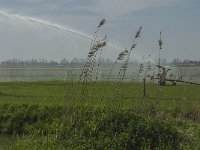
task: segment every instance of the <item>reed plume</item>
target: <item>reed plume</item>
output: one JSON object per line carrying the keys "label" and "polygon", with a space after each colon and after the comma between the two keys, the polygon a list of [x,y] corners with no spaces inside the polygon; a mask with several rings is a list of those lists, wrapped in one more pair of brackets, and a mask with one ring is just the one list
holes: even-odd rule
{"label": "reed plume", "polygon": [[97,40],[99,31],[101,27],[105,24],[106,20],[104,19],[103,18],[97,27],[97,28],[95,32],[90,45],[90,49],[89,51],[86,59],[82,70],[77,84],[77,88],[75,94],[74,99],[76,99],[77,92],[81,83],[82,87],[81,89],[82,93],[81,96],[82,98],[80,99],[85,99],[86,96],[88,96],[89,82],[91,81],[93,72],[94,72],[94,69],[96,57],[98,50],[104,48],[102,47],[106,46],[107,40],[105,37],[101,40]]}
{"label": "reed plume", "polygon": [[127,51],[127,55],[125,56],[127,56],[124,61],[121,67],[120,66],[120,70],[118,74],[119,78],[119,80],[116,84],[116,90],[118,94],[120,92],[120,88],[121,84],[125,77],[127,68],[128,68],[128,65],[131,53],[136,47],[137,43],[135,41],[140,37],[141,37],[142,26],[140,26],[134,37],[134,38],[129,50]]}

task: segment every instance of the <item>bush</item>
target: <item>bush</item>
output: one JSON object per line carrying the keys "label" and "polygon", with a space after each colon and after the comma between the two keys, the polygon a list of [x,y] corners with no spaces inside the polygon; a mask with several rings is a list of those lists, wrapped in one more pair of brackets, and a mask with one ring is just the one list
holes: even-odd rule
{"label": "bush", "polygon": [[61,134],[60,139],[62,141],[66,148],[72,148],[76,149],[77,147],[81,149],[141,149],[148,148],[153,149],[161,147],[163,148],[170,147],[174,149],[180,148],[180,144],[183,140],[182,136],[171,124],[164,121],[155,120],[147,120],[140,116],[135,114],[133,110],[114,110],[106,109],[82,108],[75,112],[72,116],[72,120],[71,125],[64,129]]}
{"label": "bush", "polygon": [[[151,119],[147,119],[135,113],[135,109],[125,109],[119,108],[117,109],[105,107],[101,108],[97,108],[92,106],[81,106],[73,108],[66,108],[59,106],[40,107],[36,105],[11,106],[5,105],[1,107],[0,120],[1,133],[16,134],[26,134],[25,139],[17,140],[17,148],[22,149],[42,149],[40,148],[49,149],[98,149],[162,149],[179,149],[184,141],[183,135],[177,131],[176,127],[168,121],[160,120],[155,118]],[[65,109],[69,109],[67,120],[63,119]]]}
{"label": "bush", "polygon": [[28,134],[33,133],[35,129],[42,131],[48,132],[47,130],[47,126],[49,126],[50,127],[55,120],[57,121],[58,117],[60,119],[63,115],[63,107],[59,106],[44,107],[40,107],[37,105],[24,105],[20,106],[2,105],[0,109],[0,133],[9,134]]}

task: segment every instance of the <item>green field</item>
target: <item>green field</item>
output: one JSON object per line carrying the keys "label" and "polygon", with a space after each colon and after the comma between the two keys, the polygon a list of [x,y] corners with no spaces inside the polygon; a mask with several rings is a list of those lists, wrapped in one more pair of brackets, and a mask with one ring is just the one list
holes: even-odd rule
{"label": "green field", "polygon": [[[76,89],[78,84],[77,82],[53,81],[47,81],[45,82],[6,82],[0,83],[0,105],[9,103],[10,104],[32,104],[49,105],[58,104],[62,105],[66,102],[72,102],[71,97],[75,92],[77,90],[77,98],[80,97],[81,91],[81,84],[78,89],[79,90]],[[170,85],[162,87],[152,83],[148,83],[146,88],[147,94],[145,102],[148,103],[158,101],[159,103],[180,104],[180,106],[184,106],[186,103],[192,105],[196,105],[200,100],[200,86],[197,85],[179,84],[176,86],[170,86]],[[130,82],[122,83],[121,90],[119,94],[117,94],[115,88],[117,83],[111,82],[99,82],[95,83],[91,83],[87,86],[89,91],[88,95],[87,100],[98,102],[104,98],[106,102],[110,101],[113,102],[118,100],[131,103],[134,103],[138,101],[143,101],[143,85],[140,83]]]}
{"label": "green field", "polygon": [[[199,149],[200,131],[200,86],[184,84],[179,84],[176,86],[158,86],[153,83],[146,84],[146,97],[143,96],[143,84],[132,82],[122,82],[120,85],[120,91],[116,91],[116,82],[90,82],[86,83],[69,81],[47,81],[45,82],[4,82],[0,83],[0,124],[1,140],[0,145],[6,149],[85,149]],[[11,147],[5,147],[4,142],[10,143]],[[11,141],[7,140],[9,136]]]}

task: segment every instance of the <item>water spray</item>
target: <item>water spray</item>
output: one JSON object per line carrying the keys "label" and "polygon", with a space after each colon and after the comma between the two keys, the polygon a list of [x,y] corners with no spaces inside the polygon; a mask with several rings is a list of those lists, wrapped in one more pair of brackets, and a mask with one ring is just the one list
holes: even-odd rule
{"label": "water spray", "polygon": [[[24,21],[32,23],[36,23],[46,26],[59,30],[65,31],[80,37],[90,40],[92,40],[93,37],[91,35],[78,31],[74,29],[72,29],[69,27],[64,26],[54,23],[44,20],[32,17],[15,14],[11,14],[4,11],[0,10],[0,15],[11,19],[15,19]],[[121,50],[122,48],[112,43],[107,43],[107,46],[111,47],[115,50]],[[139,60],[142,57],[140,56],[136,54],[135,53],[135,57],[136,55]]]}
{"label": "water spray", "polygon": [[44,25],[57,29],[61,30],[66,31],[73,34],[78,36],[81,37],[91,40],[92,38],[91,36],[76,30],[72,29],[68,27],[59,25],[54,23],[51,23],[51,22],[40,19],[35,18],[26,16],[19,15],[15,15],[11,14],[1,11],[0,10],[0,15],[10,18],[20,20],[31,22],[36,23],[43,25]]}

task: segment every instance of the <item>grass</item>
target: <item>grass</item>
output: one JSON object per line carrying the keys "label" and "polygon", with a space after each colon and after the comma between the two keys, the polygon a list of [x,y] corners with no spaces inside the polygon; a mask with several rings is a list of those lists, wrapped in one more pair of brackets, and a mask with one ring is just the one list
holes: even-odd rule
{"label": "grass", "polygon": [[[198,133],[200,133],[200,117],[199,113],[200,107],[200,87],[192,85],[180,84],[176,86],[171,86],[159,87],[155,84],[151,83],[147,84],[147,99],[143,101],[142,88],[142,84],[133,82],[123,82],[121,86],[120,95],[116,96],[116,92],[114,88],[115,82],[93,82],[87,83],[89,89],[88,97],[83,101],[77,98],[74,104],[69,93],[73,91],[70,81],[66,82],[62,81],[47,81],[45,82],[8,82],[0,83],[0,130],[1,134],[8,135],[19,134],[19,138],[14,142],[13,149],[66,149],[113,149],[123,147],[139,146],[135,149],[147,149],[151,148],[164,149],[176,149],[187,148],[192,146],[199,147],[198,141],[200,137]],[[77,92],[78,98],[81,94],[81,87]],[[96,86],[93,97],[93,83]],[[174,144],[168,137],[174,137]],[[153,133],[158,133],[155,138]]]}
{"label": "grass", "polygon": [[[88,83],[89,85],[89,95],[84,103],[89,103],[94,105],[115,104],[119,104],[124,106],[122,107],[129,107],[137,105],[139,106],[142,105],[142,106],[154,104],[161,109],[168,110],[176,108],[191,110],[200,110],[200,87],[198,86],[182,84],[175,86],[169,86],[161,87],[154,84],[147,84],[147,98],[144,102],[142,94],[143,89],[142,84],[132,82],[122,83],[121,94],[116,96],[116,93],[113,82],[105,83],[107,82],[98,82],[94,84],[96,87],[93,95],[93,87],[92,83]],[[57,81],[50,81],[46,82],[10,82],[0,83],[0,106],[6,104],[16,105],[29,104],[31,105],[36,104],[43,106],[54,105],[70,105],[72,102],[72,96],[69,94],[73,95],[73,90],[71,86],[71,82]],[[81,87],[77,93],[77,97],[76,104],[83,103],[78,100],[81,94]]]}
{"label": "grass", "polygon": [[51,81],[53,82],[10,82],[0,83],[0,105],[3,104],[7,103],[18,104],[37,104],[35,103],[44,104],[50,104],[48,103],[55,104],[63,104],[64,102],[64,98],[66,94],[66,85],[63,80],[63,82],[55,81]]}
{"label": "grass", "polygon": [[[25,104],[23,103],[31,104],[36,103],[46,105],[53,103],[62,104],[67,101],[65,99],[67,92],[72,90],[71,87],[71,82],[57,81],[47,81],[45,82],[8,82],[0,83],[0,105],[7,103],[16,102],[16,104]],[[180,84],[176,86],[167,86],[161,87],[154,84],[147,84],[147,93],[148,97],[147,101],[159,101],[165,103],[169,101],[171,103],[175,102],[184,104],[185,103],[192,103],[200,101],[200,87],[192,85]],[[109,82],[107,86],[105,82],[97,82],[96,85],[95,96],[94,94],[95,100],[101,99],[102,95],[102,91],[106,88],[105,93],[103,93],[104,97],[109,99],[121,99],[129,101],[135,102],[135,100],[142,100],[142,91],[143,89],[142,84],[133,82],[126,82],[122,84],[121,92],[119,97],[115,97],[115,89],[113,88],[114,82]],[[93,89],[93,83],[88,83],[89,88]],[[92,91],[94,90],[89,90]]]}

